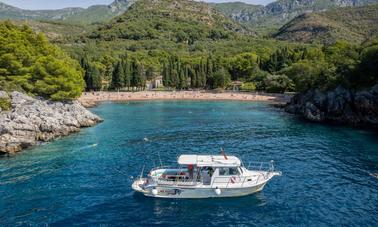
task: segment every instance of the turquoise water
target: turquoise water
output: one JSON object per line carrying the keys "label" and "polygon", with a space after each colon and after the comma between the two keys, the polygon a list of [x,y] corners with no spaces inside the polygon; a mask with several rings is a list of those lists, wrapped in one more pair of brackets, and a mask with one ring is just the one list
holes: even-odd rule
{"label": "turquoise water", "polygon": [[[262,103],[234,102],[183,102],[158,102],[106,103],[100,105],[92,110],[105,119],[103,123],[70,136],[0,160],[0,226],[35,225],[51,224],[56,226],[79,225],[139,226],[143,225],[178,226],[225,226],[229,225],[248,226],[252,225],[263,226],[327,226],[331,225],[358,226],[378,226],[378,179],[371,175],[378,172],[378,135],[373,132],[343,127],[319,125],[305,122]],[[220,147],[224,147],[227,153],[240,156],[244,162],[276,160],[276,169],[283,171],[283,176],[274,178],[260,193],[245,197],[228,199],[172,200],[146,198],[133,192],[131,188],[132,177],[139,174],[144,164],[151,168],[158,163],[158,152],[164,164],[174,161],[180,153],[218,153]]]}

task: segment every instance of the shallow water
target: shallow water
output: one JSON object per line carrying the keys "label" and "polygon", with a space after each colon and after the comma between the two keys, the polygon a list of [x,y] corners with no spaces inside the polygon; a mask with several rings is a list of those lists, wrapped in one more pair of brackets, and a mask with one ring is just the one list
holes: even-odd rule
{"label": "shallow water", "polygon": [[[57,225],[98,225],[102,224],[135,226],[146,225],[177,226],[225,226],[230,225],[287,226],[294,225],[327,226],[331,225],[378,226],[378,179],[371,174],[378,173],[378,135],[369,131],[307,123],[262,103],[234,102],[205,102],[181,101],[177,102],[156,102],[104,103],[92,110],[106,120],[101,124],[64,138],[0,160],[0,226],[48,224]],[[174,200],[146,198],[133,192],[130,186],[132,182],[131,177],[139,174],[144,164],[151,168],[159,163],[159,153],[164,164],[174,161],[180,153],[218,153],[220,147],[224,147],[227,153],[240,156],[244,162],[276,160],[276,169],[283,171],[283,176],[273,178],[262,192],[247,197],[222,199]]]}

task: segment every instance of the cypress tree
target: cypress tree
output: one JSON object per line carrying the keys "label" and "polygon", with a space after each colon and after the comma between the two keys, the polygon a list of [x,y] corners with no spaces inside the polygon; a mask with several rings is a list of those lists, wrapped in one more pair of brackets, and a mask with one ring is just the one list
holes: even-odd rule
{"label": "cypress tree", "polygon": [[163,84],[165,87],[169,87],[169,78],[168,67],[166,63],[167,62],[163,62],[163,69],[162,73],[163,79],[162,77],[163,83]]}
{"label": "cypress tree", "polygon": [[128,91],[130,89],[131,81],[131,70],[130,61],[127,57],[126,55],[126,59],[123,60],[123,87],[127,88]]}
{"label": "cypress tree", "polygon": [[190,66],[189,65],[187,69],[188,71],[188,77],[190,77],[190,86],[191,88],[195,88],[196,86],[196,75],[195,70],[192,70],[194,69]]}
{"label": "cypress tree", "polygon": [[122,82],[121,80],[123,72],[123,68],[121,63],[122,62],[118,61],[115,66],[112,74],[111,87],[111,89],[118,90],[122,87]]}
{"label": "cypress tree", "polygon": [[131,67],[132,69],[131,84],[132,87],[136,87],[137,89],[144,88],[145,86],[145,79],[143,73],[143,69],[142,67],[136,59],[133,59],[132,62]]}
{"label": "cypress tree", "polygon": [[91,81],[90,86],[90,90],[98,91],[101,90],[101,85],[102,87],[101,81],[102,83],[101,76],[100,72],[96,66],[92,65],[89,66],[89,71],[91,75],[90,76],[91,79],[89,80]]}
{"label": "cypress tree", "polygon": [[84,57],[80,59],[80,64],[84,71],[84,79],[86,87],[85,88],[86,91],[90,91],[91,90],[90,86],[91,88],[91,73],[89,71],[89,62],[87,56],[84,56]]}

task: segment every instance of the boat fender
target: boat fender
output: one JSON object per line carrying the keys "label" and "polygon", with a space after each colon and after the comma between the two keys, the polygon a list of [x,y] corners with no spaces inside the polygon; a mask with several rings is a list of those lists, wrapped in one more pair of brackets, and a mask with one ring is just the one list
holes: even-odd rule
{"label": "boat fender", "polygon": [[153,189],[152,190],[152,194],[156,196],[158,194],[158,190],[155,188]]}
{"label": "boat fender", "polygon": [[219,189],[218,187],[214,190],[216,195],[220,195],[221,193],[221,189]]}

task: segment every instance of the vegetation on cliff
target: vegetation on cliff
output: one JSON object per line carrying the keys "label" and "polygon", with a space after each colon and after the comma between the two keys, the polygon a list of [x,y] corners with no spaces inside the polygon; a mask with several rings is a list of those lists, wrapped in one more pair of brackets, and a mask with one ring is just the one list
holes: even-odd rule
{"label": "vegetation on cliff", "polygon": [[0,23],[0,83],[1,89],[10,90],[19,90],[24,92],[54,100],[64,100],[77,98],[81,93],[84,87],[84,81],[82,76],[83,72],[78,63],[54,45],[50,44],[42,33],[37,34],[31,30],[28,26],[19,27],[6,21]]}

